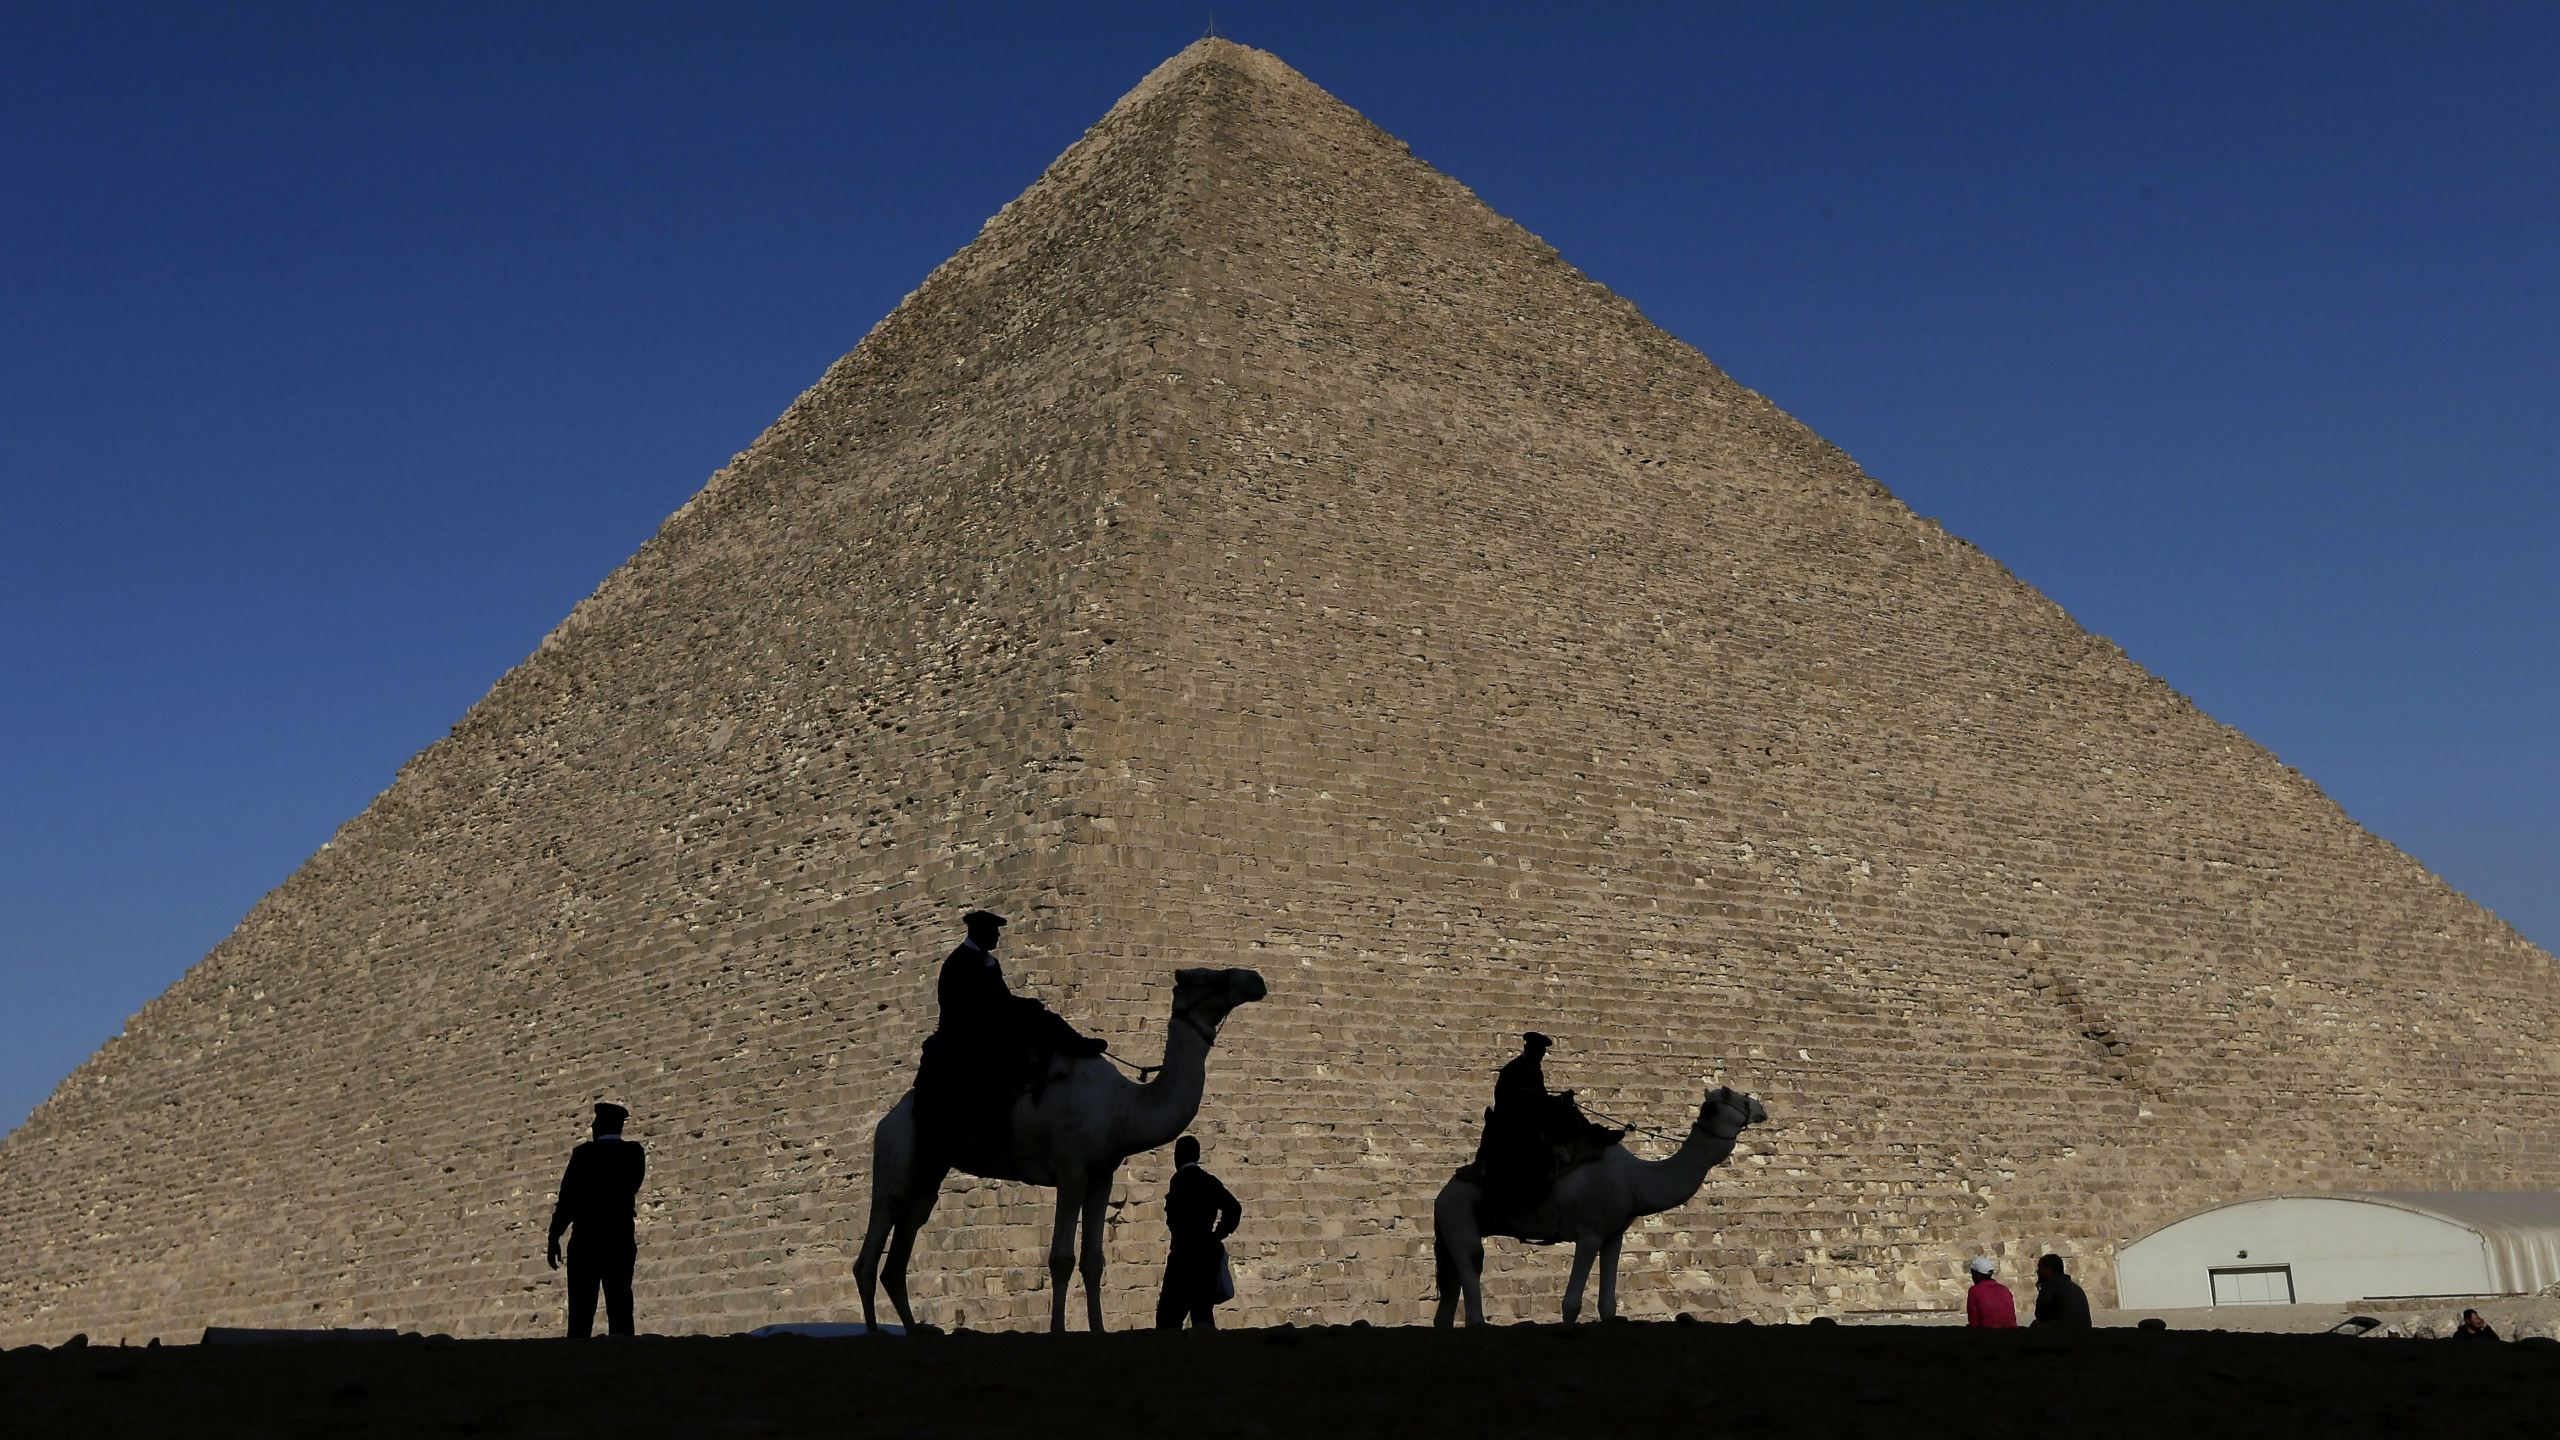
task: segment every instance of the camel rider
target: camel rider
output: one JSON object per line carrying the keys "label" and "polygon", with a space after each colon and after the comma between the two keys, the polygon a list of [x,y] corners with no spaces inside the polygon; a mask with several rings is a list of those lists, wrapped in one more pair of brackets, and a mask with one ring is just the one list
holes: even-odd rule
{"label": "camel rider", "polygon": [[1523,1052],[1504,1065],[1498,1075],[1495,1091],[1495,1104],[1498,1111],[1516,1111],[1516,1118],[1534,1119],[1543,1115],[1549,1095],[1543,1071],[1543,1058],[1554,1042],[1549,1036],[1534,1031],[1523,1034]]}
{"label": "camel rider", "polygon": [[939,1027],[925,1043],[915,1089],[920,1133],[962,1150],[1004,1123],[1014,1095],[1045,1071],[1051,1057],[1086,1058],[1104,1053],[1107,1041],[1082,1035],[1036,998],[1012,994],[993,953],[1006,920],[982,909],[963,916],[969,937],[946,958],[938,979]]}
{"label": "camel rider", "polygon": [[1524,1034],[1522,1053],[1504,1065],[1499,1074],[1479,1157],[1484,1166],[1488,1203],[1498,1210],[1541,1203],[1556,1175],[1594,1158],[1623,1137],[1624,1132],[1598,1125],[1584,1118],[1571,1091],[1549,1092],[1543,1070],[1543,1058],[1554,1042],[1549,1036],[1534,1031]]}
{"label": "camel rider", "polygon": [[994,953],[1007,920],[986,910],[975,910],[962,917],[968,937],[945,959],[937,986],[941,1033],[1026,1043],[1078,1059],[1101,1054],[1108,1048],[1104,1039],[1082,1036],[1066,1021],[1035,998],[1012,995]]}

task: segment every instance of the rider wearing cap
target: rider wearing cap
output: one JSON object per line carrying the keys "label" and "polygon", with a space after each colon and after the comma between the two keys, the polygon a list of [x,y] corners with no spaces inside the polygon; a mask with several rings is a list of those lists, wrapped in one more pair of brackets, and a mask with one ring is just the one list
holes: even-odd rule
{"label": "rider wearing cap", "polygon": [[1484,1166],[1485,1202],[1499,1213],[1543,1203],[1556,1174],[1592,1159],[1623,1136],[1623,1131],[1595,1124],[1583,1116],[1572,1091],[1550,1092],[1546,1083],[1542,1060],[1555,1041],[1540,1032],[1525,1032],[1522,1052],[1500,1069],[1477,1161]]}
{"label": "rider wearing cap", "polygon": [[937,981],[939,1025],[925,1043],[915,1086],[916,1120],[928,1143],[946,1156],[983,1154],[987,1145],[1004,1145],[1005,1115],[1027,1079],[1036,1085],[1051,1055],[1085,1059],[1105,1052],[1106,1040],[1084,1036],[1037,999],[1013,994],[994,955],[1006,920],[992,912],[977,909],[963,916],[968,938],[946,958]]}
{"label": "rider wearing cap", "polygon": [[1549,1093],[1543,1071],[1543,1057],[1554,1043],[1549,1036],[1533,1031],[1523,1034],[1523,1052],[1500,1068],[1495,1089],[1495,1106],[1509,1118],[1535,1120],[1542,1115]]}
{"label": "rider wearing cap", "polygon": [[993,952],[1008,921],[990,912],[976,909],[963,917],[968,937],[946,958],[937,983],[941,1033],[1027,1041],[1078,1059],[1098,1055],[1108,1049],[1106,1040],[1083,1036],[1036,998],[1012,994]]}

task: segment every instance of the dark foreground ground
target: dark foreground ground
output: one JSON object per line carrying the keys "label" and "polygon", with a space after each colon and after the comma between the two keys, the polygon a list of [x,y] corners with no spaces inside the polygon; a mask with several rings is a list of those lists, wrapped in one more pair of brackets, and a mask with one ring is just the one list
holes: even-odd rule
{"label": "dark foreground ground", "polygon": [[317,1438],[321,1436],[656,1437],[749,1440],[845,1435],[914,1440],[1173,1436],[1252,1440],[1274,1437],[1733,1437],[2553,1435],[2560,1432],[2560,1345],[2116,1330],[2050,1337],[1942,1329],[1628,1324],[1599,1328],[1259,1330],[1199,1335],[962,1335],[915,1339],[687,1338],[610,1341],[387,1341],[145,1349],[19,1350],[0,1355],[0,1435]]}

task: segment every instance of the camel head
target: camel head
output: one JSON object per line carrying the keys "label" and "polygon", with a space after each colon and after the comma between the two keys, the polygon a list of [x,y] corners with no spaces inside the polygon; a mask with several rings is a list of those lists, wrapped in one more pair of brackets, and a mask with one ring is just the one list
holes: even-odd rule
{"label": "camel head", "polygon": [[1721,1140],[1731,1140],[1749,1125],[1766,1122],[1769,1116],[1756,1097],[1720,1085],[1707,1092],[1693,1131],[1706,1131]]}
{"label": "camel head", "polygon": [[1248,968],[1218,969],[1201,967],[1181,969],[1176,974],[1174,1014],[1202,1027],[1204,1037],[1213,1040],[1224,1019],[1238,1006],[1264,999],[1268,989],[1261,975]]}

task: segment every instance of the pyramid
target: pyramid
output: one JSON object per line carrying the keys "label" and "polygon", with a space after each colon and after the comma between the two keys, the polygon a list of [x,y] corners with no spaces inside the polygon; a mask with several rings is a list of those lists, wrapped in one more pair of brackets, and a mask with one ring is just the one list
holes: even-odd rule
{"label": "pyramid", "polygon": [[[203,1324],[396,1326],[482,1336],[554,1333],[562,1296],[540,1257],[552,1186],[595,1098],[625,1102],[652,1161],[640,1219],[642,1328],[676,1333],[847,1315],[873,1122],[907,1082],[961,909],[1005,910],[1014,982],[1141,1059],[1158,1047],[1174,968],[1249,964],[1272,992],[1226,1028],[1196,1131],[1247,1211],[1234,1251],[1243,1321],[1419,1321],[1430,1298],[1429,1205],[1524,1028],[1561,1037],[1548,1071],[1602,1113],[1677,1130],[1716,1079],[1759,1093],[1774,1114],[1694,1200],[1629,1235],[1625,1309],[1765,1318],[1958,1303],[1962,1256],[2063,1252],[2107,1304],[2112,1246],[2194,1206],[2260,1190],[2553,1187],[2551,958],[2348,817],[2309,780],[2181,697],[1972,546],[1917,516],[1833,448],[1270,55],[1209,39],[1160,66],[725,468],[452,729],[0,1144],[0,1342],[188,1335]],[[1045,1318],[1046,1192],[955,1182],[918,1253],[915,1287],[925,1319],[1001,1329]],[[1161,1256],[1162,1152],[1125,1167],[1109,1233],[1113,1323],[1141,1321]],[[1487,1291],[1496,1316],[1553,1317],[1564,1257],[1497,1245]]]}

